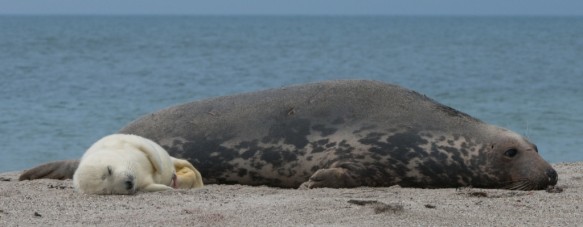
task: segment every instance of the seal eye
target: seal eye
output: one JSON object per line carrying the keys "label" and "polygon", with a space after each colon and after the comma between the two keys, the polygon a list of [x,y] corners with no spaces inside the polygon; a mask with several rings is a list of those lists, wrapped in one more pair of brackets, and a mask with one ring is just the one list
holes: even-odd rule
{"label": "seal eye", "polygon": [[510,157],[514,157],[518,152],[517,150],[513,148],[514,149],[510,149],[506,151],[505,151],[504,155]]}
{"label": "seal eye", "polygon": [[107,167],[108,173],[111,177],[112,173],[112,169],[111,166],[109,166]]}

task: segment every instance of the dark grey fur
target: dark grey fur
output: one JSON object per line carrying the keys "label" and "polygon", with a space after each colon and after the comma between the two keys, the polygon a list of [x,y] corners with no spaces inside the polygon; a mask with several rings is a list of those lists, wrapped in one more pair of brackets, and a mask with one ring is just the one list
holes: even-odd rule
{"label": "dark grey fur", "polygon": [[[145,116],[122,128],[119,133],[135,134],[157,141],[174,157],[188,159],[201,173],[205,183],[264,185],[283,187],[343,187],[396,185],[428,188],[468,186],[490,188],[529,189],[540,189],[556,184],[557,175],[550,165],[540,158],[534,145],[516,133],[484,123],[463,113],[438,103],[416,92],[393,85],[374,81],[349,80],[324,82],[301,85],[192,102],[162,110]],[[39,171],[33,169],[22,175],[21,179],[35,179]],[[67,166],[74,169],[74,162],[68,161]],[[56,163],[54,169],[66,168]],[[512,149],[516,150],[516,154],[512,155]]]}

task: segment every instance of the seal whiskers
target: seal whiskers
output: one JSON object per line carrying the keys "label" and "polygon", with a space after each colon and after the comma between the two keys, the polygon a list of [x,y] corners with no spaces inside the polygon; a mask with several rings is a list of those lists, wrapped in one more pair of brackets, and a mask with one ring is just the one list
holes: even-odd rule
{"label": "seal whiskers", "polygon": [[520,180],[519,180],[511,182],[505,186],[501,187],[504,189],[515,190],[533,190],[540,189],[537,184],[528,179],[522,179]]}

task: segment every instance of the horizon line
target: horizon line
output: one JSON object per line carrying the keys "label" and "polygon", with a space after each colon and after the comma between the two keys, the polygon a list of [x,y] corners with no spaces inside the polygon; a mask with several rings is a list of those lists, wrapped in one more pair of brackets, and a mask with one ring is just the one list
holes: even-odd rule
{"label": "horizon line", "polygon": [[289,16],[312,16],[316,17],[320,16],[324,17],[328,16],[335,17],[340,17],[345,16],[349,17],[354,16],[364,17],[368,16],[373,17],[389,17],[393,16],[398,17],[405,17],[410,16],[417,17],[421,17],[425,16],[430,17],[437,17],[448,16],[457,17],[455,16],[464,17],[583,17],[583,15],[575,14],[456,14],[458,13],[450,14],[438,14],[440,13],[432,14],[362,14],[358,13],[344,14],[332,14],[296,13],[298,14],[290,13],[240,13],[234,14],[212,13],[202,13],[204,14],[196,13],[6,13],[0,12],[0,16],[228,16],[280,16],[284,17]]}

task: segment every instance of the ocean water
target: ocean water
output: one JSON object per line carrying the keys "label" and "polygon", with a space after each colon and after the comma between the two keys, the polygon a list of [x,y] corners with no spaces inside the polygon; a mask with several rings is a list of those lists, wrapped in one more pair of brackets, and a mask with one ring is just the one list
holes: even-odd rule
{"label": "ocean water", "polygon": [[439,17],[243,16],[0,16],[0,172],[25,169],[47,161],[79,158],[88,147],[102,136],[113,133],[137,117],[176,104],[212,97],[279,87],[292,84],[335,79],[373,79],[402,85],[487,122],[505,127],[527,136],[538,145],[541,155],[550,162],[583,161],[583,17]]}

